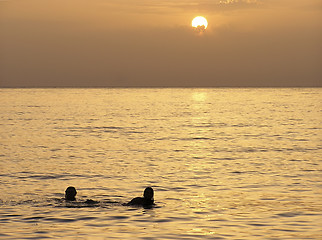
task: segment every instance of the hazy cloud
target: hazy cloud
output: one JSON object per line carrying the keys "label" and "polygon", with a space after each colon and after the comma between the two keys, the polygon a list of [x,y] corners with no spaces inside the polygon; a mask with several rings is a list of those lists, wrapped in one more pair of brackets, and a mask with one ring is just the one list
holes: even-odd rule
{"label": "hazy cloud", "polygon": [[262,3],[262,0],[220,0],[219,3],[219,5],[232,6],[236,6],[240,7],[241,6],[245,6],[256,5]]}
{"label": "hazy cloud", "polygon": [[235,4],[239,3],[248,4],[253,4],[258,2],[258,0],[220,0],[219,3],[222,4]]}
{"label": "hazy cloud", "polygon": [[[156,0],[134,0],[130,1],[124,0],[110,0],[104,4],[108,4],[123,5],[129,7],[139,7],[138,10],[141,13],[162,13],[169,14],[169,11],[187,11],[185,10],[194,11],[201,11],[208,12],[215,11],[232,10],[246,8],[255,7],[264,3],[264,0],[174,0],[162,0],[164,1]],[[102,4],[105,2],[102,0]]]}
{"label": "hazy cloud", "polygon": [[162,1],[154,2],[155,6],[172,8],[181,9],[187,10],[187,9],[191,10],[208,11],[206,12],[212,11],[216,11],[229,10],[245,8],[254,7],[263,4],[263,0],[202,0],[198,1],[188,0],[179,0],[177,1]]}

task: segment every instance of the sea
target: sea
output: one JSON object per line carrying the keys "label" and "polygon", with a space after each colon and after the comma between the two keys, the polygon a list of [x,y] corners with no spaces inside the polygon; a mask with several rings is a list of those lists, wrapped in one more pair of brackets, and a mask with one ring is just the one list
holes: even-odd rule
{"label": "sea", "polygon": [[[185,239],[322,239],[322,88],[84,88],[51,88],[11,89],[1,88],[0,93],[0,239],[46,239],[83,240],[120,239],[124,240]],[[142,196],[144,189],[149,186],[153,188],[155,204],[149,208],[122,205],[135,197]],[[64,201],[65,188],[73,185],[77,190],[76,202]],[[95,204],[87,204],[86,199],[95,200]]]}

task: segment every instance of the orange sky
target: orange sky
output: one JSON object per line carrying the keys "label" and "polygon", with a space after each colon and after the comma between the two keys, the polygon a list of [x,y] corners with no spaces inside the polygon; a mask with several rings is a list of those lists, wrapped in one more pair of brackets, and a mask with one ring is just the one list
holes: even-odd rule
{"label": "orange sky", "polygon": [[[322,86],[322,0],[226,0],[102,0],[0,0],[0,87],[151,87],[185,87],[252,86],[256,87],[267,86]],[[193,18],[198,15],[203,15],[208,19],[209,25],[206,32],[199,34],[192,30],[190,25]]]}

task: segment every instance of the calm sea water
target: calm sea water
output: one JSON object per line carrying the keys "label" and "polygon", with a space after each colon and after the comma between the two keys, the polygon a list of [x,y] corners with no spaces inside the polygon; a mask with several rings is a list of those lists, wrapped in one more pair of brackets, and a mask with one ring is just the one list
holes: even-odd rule
{"label": "calm sea water", "polygon": [[[322,130],[322,89],[0,89],[0,238],[5,239],[224,239],[322,239],[322,194],[321,190]],[[141,194],[146,186],[154,187],[156,207],[150,209],[127,207],[120,205]],[[60,201],[66,188],[71,185],[77,187],[79,204]],[[80,203],[90,198],[101,202],[93,206]]]}

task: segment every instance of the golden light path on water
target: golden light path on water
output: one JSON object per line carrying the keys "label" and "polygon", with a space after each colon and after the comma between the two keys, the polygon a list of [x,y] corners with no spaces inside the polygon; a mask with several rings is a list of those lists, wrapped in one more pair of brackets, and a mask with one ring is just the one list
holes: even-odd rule
{"label": "golden light path on water", "polygon": [[[319,106],[322,93],[320,89],[0,89],[1,128],[0,165],[2,170],[0,189],[0,212],[1,236],[6,239],[29,239],[33,238],[70,239],[81,238],[112,239],[263,239],[269,237],[277,239],[319,239],[320,233],[321,203],[320,199],[321,147],[321,114]],[[154,187],[156,207],[149,209],[126,207],[121,205],[133,197],[140,196],[146,186]],[[71,185],[77,187],[79,204],[61,202],[65,188]],[[87,206],[80,203],[89,198],[101,202],[95,206]]]}

